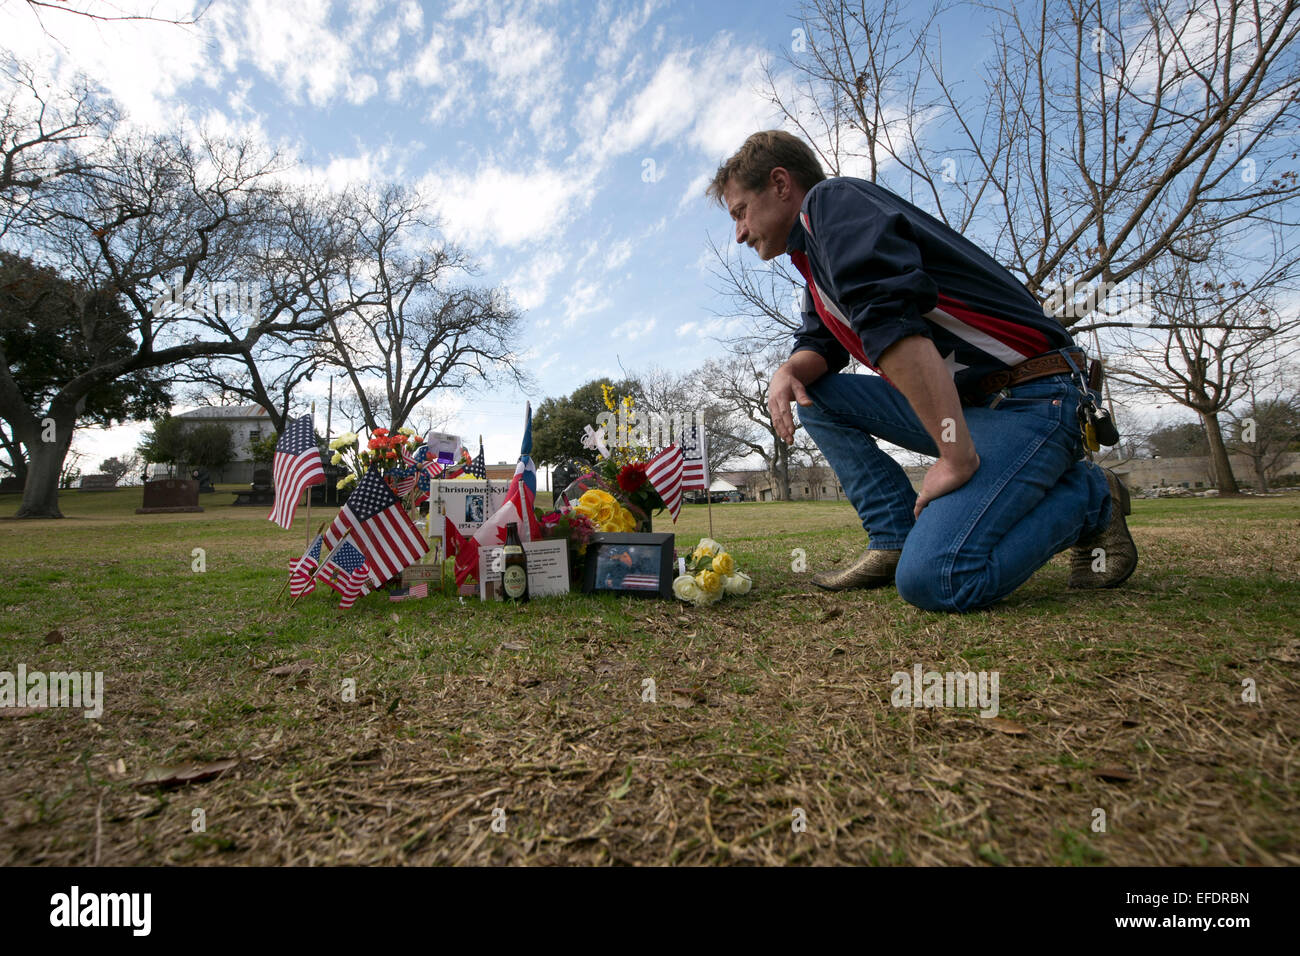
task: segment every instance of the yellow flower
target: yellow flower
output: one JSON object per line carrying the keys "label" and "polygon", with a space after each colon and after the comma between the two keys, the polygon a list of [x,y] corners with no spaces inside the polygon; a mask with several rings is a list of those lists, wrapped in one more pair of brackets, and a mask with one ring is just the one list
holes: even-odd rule
{"label": "yellow flower", "polygon": [[602,383],[601,386],[604,403],[609,411],[615,411],[616,407],[612,400],[613,388],[606,384]]}
{"label": "yellow flower", "polygon": [[338,481],[336,486],[338,490],[343,490],[357,483],[357,478],[355,474],[348,474]]}
{"label": "yellow flower", "polygon": [[703,592],[711,596],[720,592],[723,586],[721,578],[718,574],[710,570],[700,572],[696,576],[696,583]]}
{"label": "yellow flower", "polygon": [[335,452],[331,458],[331,465],[339,465],[342,461],[342,456],[339,452]]}
{"label": "yellow flower", "polygon": [[735,571],[735,561],[726,551],[714,556],[712,563],[712,570],[723,576],[729,575]]}
{"label": "yellow flower", "polygon": [[585,505],[591,508],[596,508],[602,505],[607,504],[613,506],[616,500],[608,493],[598,489],[591,489],[583,493],[579,500],[579,505]]}
{"label": "yellow flower", "polygon": [[615,514],[614,505],[606,503],[601,503],[597,508],[594,519],[598,523],[603,527],[612,524]]}

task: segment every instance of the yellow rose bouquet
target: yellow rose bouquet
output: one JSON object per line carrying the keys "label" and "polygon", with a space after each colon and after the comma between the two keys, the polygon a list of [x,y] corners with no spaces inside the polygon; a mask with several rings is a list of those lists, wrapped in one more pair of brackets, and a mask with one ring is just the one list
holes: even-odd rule
{"label": "yellow rose bouquet", "polygon": [[748,593],[752,586],[752,578],[738,569],[734,559],[720,543],[706,537],[694,549],[687,560],[687,573],[677,577],[673,584],[674,595],[679,599],[697,606],[703,606],[715,603],[727,594],[740,595]]}

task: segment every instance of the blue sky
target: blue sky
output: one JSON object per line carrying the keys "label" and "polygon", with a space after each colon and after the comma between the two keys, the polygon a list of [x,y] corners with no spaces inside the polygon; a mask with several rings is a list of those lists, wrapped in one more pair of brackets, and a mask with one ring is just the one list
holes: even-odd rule
{"label": "blue sky", "polygon": [[[721,349],[708,337],[728,332],[707,267],[706,235],[729,241],[726,213],[702,197],[715,166],[752,131],[776,120],[760,94],[760,64],[788,50],[795,24],[789,3],[588,2],[454,3],[214,0],[196,28],[144,23],[107,24],[46,12],[44,33],[24,3],[0,9],[7,46],[59,79],[78,66],[105,86],[138,125],[159,127],[184,119],[275,145],[299,161],[290,178],[342,187],[349,182],[394,178],[421,186],[442,215],[445,232],[479,260],[482,281],[505,284],[526,314],[525,366],[537,381],[534,403],[597,376],[658,365],[685,371]],[[501,392],[456,397],[453,425],[469,436],[484,435],[489,460],[514,460],[522,423],[523,395]],[[104,455],[128,452],[140,427],[79,436],[92,469]],[[157,15],[184,14],[188,5],[160,3]]]}

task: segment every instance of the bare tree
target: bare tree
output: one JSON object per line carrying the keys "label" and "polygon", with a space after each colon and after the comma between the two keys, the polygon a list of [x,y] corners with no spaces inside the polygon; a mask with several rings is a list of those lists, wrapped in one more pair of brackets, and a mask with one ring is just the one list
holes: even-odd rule
{"label": "bare tree", "polygon": [[768,388],[772,374],[785,357],[782,351],[770,350],[762,353],[737,354],[707,363],[701,371],[700,377],[717,403],[735,414],[722,424],[710,425],[710,435],[721,435],[762,460],[772,485],[774,499],[790,500],[790,471],[792,447],[779,439],[767,411]]}
{"label": "bare tree", "polygon": [[79,80],[70,90],[51,92],[30,66],[7,55],[0,63],[0,79],[9,94],[0,116],[0,239],[20,220],[30,227],[48,219],[51,214],[46,201],[64,180],[93,171],[108,134],[118,119],[115,109],[86,80]]}
{"label": "bare tree", "polygon": [[96,388],[136,371],[169,367],[207,355],[246,355],[265,337],[320,329],[334,315],[333,306],[318,293],[325,277],[284,272],[281,291],[250,309],[188,308],[167,291],[200,289],[211,300],[211,291],[244,280],[245,253],[265,231],[279,221],[285,193],[272,182],[278,163],[245,142],[220,140],[199,133],[193,141],[174,133],[154,136],[115,136],[103,147],[93,172],[66,176],[51,194],[47,218],[15,222],[9,239],[25,243],[86,290],[87,303],[107,294],[119,299],[130,315],[129,331],[96,323],[88,310],[80,328],[87,350],[105,357],[61,385],[44,408],[28,407],[8,370],[9,361],[0,363],[0,413],[29,454],[29,473],[19,517],[58,517],[57,476],[88,395]]}
{"label": "bare tree", "polygon": [[[363,189],[348,197],[347,220],[353,231],[357,258],[346,268],[344,285],[360,305],[329,320],[318,354],[324,364],[339,368],[351,383],[367,426],[401,427],[414,410],[438,389],[457,389],[506,381],[521,387],[528,384],[515,352],[521,318],[504,289],[477,287],[466,282],[474,273],[474,266],[460,248],[437,237],[436,223],[421,196],[404,187],[390,186],[377,190]],[[372,379],[381,383],[383,404],[372,403],[365,386]]]}
{"label": "bare tree", "polygon": [[1222,255],[1203,239],[1201,248],[1181,248],[1158,261],[1150,271],[1157,281],[1151,307],[1163,329],[1125,331],[1126,344],[1108,366],[1115,379],[1169,399],[1196,412],[1204,426],[1213,476],[1221,495],[1235,495],[1239,490],[1232,472],[1220,416],[1244,395],[1251,381],[1278,362],[1277,346],[1290,341],[1300,323],[1300,318],[1278,312],[1275,303],[1295,265],[1295,252],[1278,246],[1272,261],[1251,271],[1243,258]]}
{"label": "bare tree", "polygon": [[706,430],[706,446],[709,474],[713,475],[735,461],[748,455],[750,448],[735,437],[739,427],[734,408],[716,400],[704,384],[705,374],[697,371],[676,373],[654,366],[634,374],[625,373],[629,387],[640,409],[660,417],[661,421],[670,423],[677,420],[692,420],[697,411],[702,413]]}
{"label": "bare tree", "polygon": [[1229,452],[1243,456],[1250,460],[1255,476],[1255,488],[1265,493],[1291,453],[1300,451],[1300,393],[1294,369],[1280,364],[1252,376],[1246,383],[1244,399],[1238,406],[1228,410],[1229,427],[1224,439]]}

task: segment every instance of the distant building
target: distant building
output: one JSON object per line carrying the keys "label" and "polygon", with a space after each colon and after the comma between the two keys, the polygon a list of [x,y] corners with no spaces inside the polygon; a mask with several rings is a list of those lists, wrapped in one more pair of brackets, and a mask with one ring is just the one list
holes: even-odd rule
{"label": "distant building", "polygon": [[237,406],[203,407],[176,415],[189,428],[200,424],[215,423],[224,425],[231,429],[234,457],[230,463],[213,476],[213,480],[229,483],[252,483],[255,468],[271,468],[269,463],[253,464],[251,445],[275,432],[275,428],[265,409],[257,404]]}

